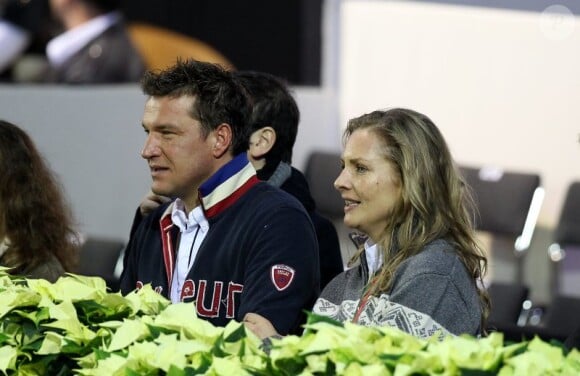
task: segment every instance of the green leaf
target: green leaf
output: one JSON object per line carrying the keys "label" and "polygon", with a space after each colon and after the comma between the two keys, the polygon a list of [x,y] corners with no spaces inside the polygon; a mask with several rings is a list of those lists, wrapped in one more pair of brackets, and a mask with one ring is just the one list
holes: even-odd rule
{"label": "green leaf", "polygon": [[39,295],[33,292],[24,290],[11,289],[2,291],[0,296],[2,303],[0,306],[0,318],[4,317],[8,313],[14,309],[20,307],[36,307],[41,299]]}
{"label": "green leaf", "polygon": [[211,365],[213,358],[209,353],[205,352],[193,352],[189,357],[190,367],[198,374],[205,374]]}
{"label": "green leaf", "polygon": [[345,376],[375,376],[390,375],[389,371],[381,364],[363,365],[356,363],[350,363],[346,368],[342,374]]}
{"label": "green leaf", "polygon": [[167,376],[193,376],[198,375],[202,372],[197,372],[197,371],[190,367],[186,367],[183,369],[181,369],[172,365],[169,370],[167,374]]}
{"label": "green leaf", "polygon": [[562,374],[580,374],[580,352],[574,347],[567,355],[564,363],[562,366]]}
{"label": "green leaf", "polygon": [[270,358],[275,371],[285,375],[295,375],[300,373],[305,368],[307,364],[303,355],[302,354],[302,346],[307,346],[315,339],[313,335],[309,335],[302,338],[300,338],[293,336],[287,336],[280,340],[272,340],[273,346],[270,352]]}
{"label": "green leaf", "polygon": [[226,342],[237,342],[242,340],[246,338],[246,333],[245,326],[242,324],[233,320],[232,319],[225,327],[223,331],[223,337]]}
{"label": "green leaf", "polygon": [[98,365],[94,368],[90,369],[82,369],[74,371],[80,375],[89,376],[117,375],[139,375],[138,373],[134,373],[130,372],[129,367],[128,360],[125,358],[116,354],[111,354],[108,358],[102,359],[98,361]]}
{"label": "green leaf", "polygon": [[58,354],[60,353],[62,348],[63,342],[63,336],[58,334],[54,332],[47,332],[40,348],[36,353],[39,355]]}
{"label": "green leaf", "polygon": [[304,346],[300,352],[301,355],[306,355],[312,353],[324,352],[338,347],[346,341],[347,341],[348,334],[346,330],[342,327],[327,323],[327,322],[320,321],[315,324],[309,325],[309,327],[314,329],[317,333],[313,337],[313,339],[304,344]]}
{"label": "green leaf", "polygon": [[311,312],[306,312],[307,317],[307,321],[304,327],[305,329],[304,334],[309,334],[311,330],[315,331],[316,327],[315,324],[320,323],[324,323],[340,327],[342,327],[345,325],[343,323],[326,316],[322,316]]}
{"label": "green leaf", "polygon": [[16,348],[9,346],[2,346],[0,349],[0,369],[4,374],[8,374],[8,370],[16,370],[15,365],[16,367],[17,352]]}
{"label": "green leaf", "polygon": [[[28,363],[21,362],[17,367],[19,376],[53,375],[64,374],[71,374],[70,360],[63,357],[59,357],[59,355],[47,355],[40,357],[36,357]],[[69,373],[62,373],[67,371]]]}
{"label": "green leaf", "polygon": [[154,318],[155,325],[177,331],[182,331],[186,338],[202,340],[209,344],[213,344],[223,332],[224,329],[214,326],[208,321],[200,319],[196,316],[195,307],[193,303],[176,303],[168,306]]}
{"label": "green leaf", "polygon": [[250,373],[244,369],[243,365],[238,357],[228,357],[226,358],[214,358],[210,368],[206,374],[213,375],[238,375],[242,376],[246,375],[250,375]]}
{"label": "green leaf", "polygon": [[19,317],[32,323],[37,327],[40,323],[49,319],[49,314],[47,309],[43,307],[33,310],[13,309],[11,313],[12,314]]}
{"label": "green leaf", "polygon": [[68,338],[77,343],[85,343],[95,338],[96,334],[79,321],[72,302],[68,301],[63,301],[61,304],[50,307],[50,316],[56,320],[52,322],[43,324],[44,327],[59,329],[63,330]]}
{"label": "green leaf", "polygon": [[146,337],[150,334],[147,325],[142,321],[133,319],[131,320],[127,319],[120,325],[112,337],[111,342],[107,348],[107,351],[112,352],[125,348],[134,343]]}
{"label": "green leaf", "polygon": [[512,369],[515,375],[541,375],[558,373],[564,360],[562,349],[558,347],[548,344],[537,337],[528,343],[526,351],[510,358],[505,359],[505,364]]}
{"label": "green leaf", "polygon": [[1,330],[0,331],[0,346],[11,343],[13,339],[13,336],[9,335],[8,335]]}
{"label": "green leaf", "polygon": [[158,346],[156,352],[156,358],[150,359],[149,363],[152,367],[161,369],[167,373],[172,365],[175,365],[182,369],[187,365],[187,361],[190,354],[202,352],[208,352],[210,348],[208,344],[195,340],[179,339],[178,335],[175,333],[168,335],[161,334],[155,341]]}
{"label": "green leaf", "polygon": [[125,298],[127,305],[132,309],[132,315],[142,314],[147,315],[156,315],[168,306],[170,305],[170,301],[153,290],[150,284],[146,284],[145,286],[128,294]]}
{"label": "green leaf", "polygon": [[492,337],[480,340],[469,336],[460,336],[456,337],[446,337],[442,342],[429,344],[429,351],[439,355],[445,360],[444,365],[447,368],[473,369],[487,371],[495,371],[494,367],[497,366],[501,353],[496,345],[496,338]]}

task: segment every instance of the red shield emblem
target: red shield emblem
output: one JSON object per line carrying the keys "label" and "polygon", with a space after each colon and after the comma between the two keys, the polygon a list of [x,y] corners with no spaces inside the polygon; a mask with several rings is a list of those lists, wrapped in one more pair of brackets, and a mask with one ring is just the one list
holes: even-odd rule
{"label": "red shield emblem", "polygon": [[274,285],[278,291],[282,291],[289,287],[293,280],[295,273],[294,269],[286,265],[278,264],[271,267],[271,278]]}

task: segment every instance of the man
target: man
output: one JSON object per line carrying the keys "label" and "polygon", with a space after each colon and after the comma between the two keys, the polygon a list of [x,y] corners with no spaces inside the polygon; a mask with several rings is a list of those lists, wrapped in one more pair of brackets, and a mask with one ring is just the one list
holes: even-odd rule
{"label": "man", "polygon": [[[318,214],[315,209],[315,203],[310,193],[307,181],[301,172],[291,166],[292,154],[297,134],[300,115],[296,102],[283,82],[274,76],[266,73],[247,71],[233,72],[236,77],[247,91],[252,101],[252,112],[250,116],[249,127],[251,133],[248,152],[248,156],[257,173],[259,179],[282,189],[298,199],[303,205],[309,214],[314,225],[319,246],[320,264],[320,283],[321,289],[337,275],[343,271],[343,264],[337,232],[332,222]],[[157,196],[151,192],[143,200],[136,218],[136,224],[140,221],[140,216],[145,215],[163,202],[167,202],[167,198]]]}
{"label": "man", "polygon": [[119,11],[120,0],[50,0],[50,8],[56,19],[63,25],[65,32],[59,35],[48,43],[46,50],[50,68],[42,80],[48,82],[74,84],[84,84],[138,82],[145,71],[144,61],[131,42]]}
{"label": "man", "polygon": [[250,106],[243,89],[230,73],[215,65],[189,60],[157,73],[148,71],[142,82],[143,90],[148,97],[143,117],[143,124],[147,137],[142,153],[151,170],[153,193],[176,199],[163,204],[142,220],[129,242],[120,284],[122,293],[127,293],[148,283],[157,291],[173,301],[195,301],[198,315],[221,327],[232,319],[239,321],[249,312],[255,312],[269,319],[280,334],[297,333],[303,320],[302,310],[310,309],[319,292],[318,252],[315,233],[307,213],[298,201],[286,193],[258,180],[254,169],[246,158],[248,121]]}

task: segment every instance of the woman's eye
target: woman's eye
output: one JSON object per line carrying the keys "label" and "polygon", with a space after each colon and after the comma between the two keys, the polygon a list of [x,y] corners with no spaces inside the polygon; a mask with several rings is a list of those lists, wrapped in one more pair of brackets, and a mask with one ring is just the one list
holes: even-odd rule
{"label": "woman's eye", "polygon": [[360,165],[357,165],[355,168],[357,173],[363,173],[369,170],[364,166]]}

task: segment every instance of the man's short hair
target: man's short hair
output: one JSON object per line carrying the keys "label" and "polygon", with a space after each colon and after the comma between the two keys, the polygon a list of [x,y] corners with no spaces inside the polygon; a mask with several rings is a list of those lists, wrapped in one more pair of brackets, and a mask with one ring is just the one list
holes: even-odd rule
{"label": "man's short hair", "polygon": [[267,73],[248,71],[241,71],[234,74],[245,88],[252,100],[252,112],[250,116],[249,127],[252,132],[267,126],[272,127],[276,133],[276,141],[272,148],[266,156],[266,160],[279,160],[291,164],[293,146],[294,146],[297,134],[300,115],[297,103],[289,91],[286,84],[279,78]]}
{"label": "man's short hair", "polygon": [[248,147],[249,131],[247,124],[251,112],[250,100],[243,86],[234,78],[233,74],[217,64],[202,62],[191,59],[184,60],[178,59],[176,64],[164,70],[146,72],[141,82],[141,86],[144,93],[149,96],[162,97],[168,96],[175,98],[183,96],[190,96],[196,98],[190,112],[191,117],[201,123],[203,133],[205,137],[221,124],[225,123],[229,124],[232,130],[232,150],[234,155],[247,152]]}

